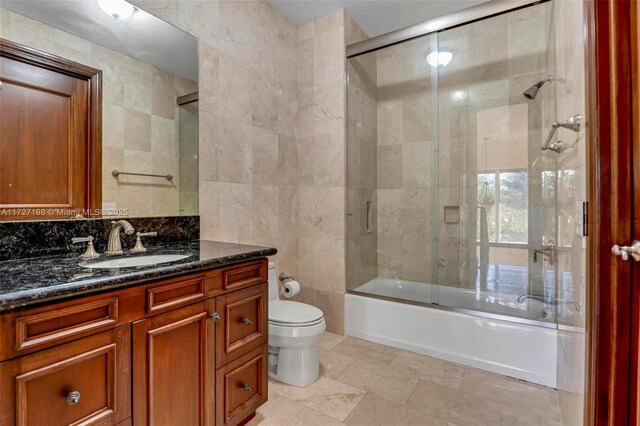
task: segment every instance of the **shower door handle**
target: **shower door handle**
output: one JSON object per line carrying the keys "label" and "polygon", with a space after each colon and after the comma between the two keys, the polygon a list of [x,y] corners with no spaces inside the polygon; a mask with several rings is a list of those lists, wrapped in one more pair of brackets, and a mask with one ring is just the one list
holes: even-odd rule
{"label": "shower door handle", "polygon": [[640,262],[640,240],[634,240],[631,246],[624,246],[614,245],[611,250],[614,255],[619,256],[626,262],[629,258],[630,254],[636,262]]}

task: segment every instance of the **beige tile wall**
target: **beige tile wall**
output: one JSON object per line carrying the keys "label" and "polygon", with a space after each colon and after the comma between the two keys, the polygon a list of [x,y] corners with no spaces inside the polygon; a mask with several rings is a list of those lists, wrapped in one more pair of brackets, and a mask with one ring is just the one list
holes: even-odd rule
{"label": "beige tile wall", "polygon": [[298,238],[298,113],[296,39],[296,27],[264,1],[219,1],[135,0],[137,5],[199,38],[200,82],[200,118],[199,127],[200,149],[200,207],[202,238],[277,247],[279,251],[276,259],[280,270],[297,276]]}
{"label": "beige tile wall", "polygon": [[299,26],[297,30],[298,90],[300,122],[298,152],[299,204],[299,235],[298,246],[299,278],[304,287],[299,299],[317,306],[324,311],[328,330],[342,334],[344,330],[344,294],[346,289],[345,246],[345,170],[346,153],[345,130],[345,44],[367,37],[342,10]]}
{"label": "beige tile wall", "polygon": [[[197,90],[197,83],[169,72],[6,9],[0,8],[2,19],[2,37],[12,41],[102,70],[103,74],[103,203],[116,203],[115,207],[128,209],[130,216],[167,216],[179,214],[178,108],[176,104],[177,97]],[[151,178],[122,176],[117,179],[110,174],[113,169],[143,173],[171,174],[175,177],[172,182]]]}
{"label": "beige tile wall", "polygon": [[270,245],[278,248],[278,270],[294,275],[300,280],[303,290],[300,299],[322,308],[330,331],[343,333],[343,297],[345,290],[344,204],[345,194],[345,118],[344,50],[346,41],[367,37],[344,12],[340,11],[296,28],[264,1],[217,1],[135,0],[136,4],[198,37],[200,41],[200,206],[202,238],[244,243]]}

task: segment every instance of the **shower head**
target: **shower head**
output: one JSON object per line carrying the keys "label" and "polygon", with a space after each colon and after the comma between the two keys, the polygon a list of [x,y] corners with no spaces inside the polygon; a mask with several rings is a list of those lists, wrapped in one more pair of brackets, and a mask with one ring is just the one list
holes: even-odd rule
{"label": "shower head", "polygon": [[552,81],[552,77],[550,74],[547,78],[536,83],[523,92],[524,97],[530,100],[534,100],[536,97],[539,89],[546,83]]}

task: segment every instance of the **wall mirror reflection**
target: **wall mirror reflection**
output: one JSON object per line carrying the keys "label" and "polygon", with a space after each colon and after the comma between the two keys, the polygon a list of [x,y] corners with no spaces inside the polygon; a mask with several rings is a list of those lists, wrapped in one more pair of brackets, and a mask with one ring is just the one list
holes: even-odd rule
{"label": "wall mirror reflection", "polygon": [[125,216],[129,217],[191,215],[198,214],[198,40],[191,35],[124,1],[117,0],[35,1],[2,1],[0,9],[0,220],[6,221]]}

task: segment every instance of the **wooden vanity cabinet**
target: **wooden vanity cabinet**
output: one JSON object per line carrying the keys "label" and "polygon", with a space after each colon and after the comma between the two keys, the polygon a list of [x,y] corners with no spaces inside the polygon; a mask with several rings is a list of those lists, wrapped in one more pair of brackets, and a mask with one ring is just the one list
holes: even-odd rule
{"label": "wooden vanity cabinet", "polygon": [[89,425],[146,426],[215,426],[234,426],[244,423],[267,398],[267,357],[268,303],[267,260],[261,259],[104,293],[0,315],[0,424],[27,426]]}

